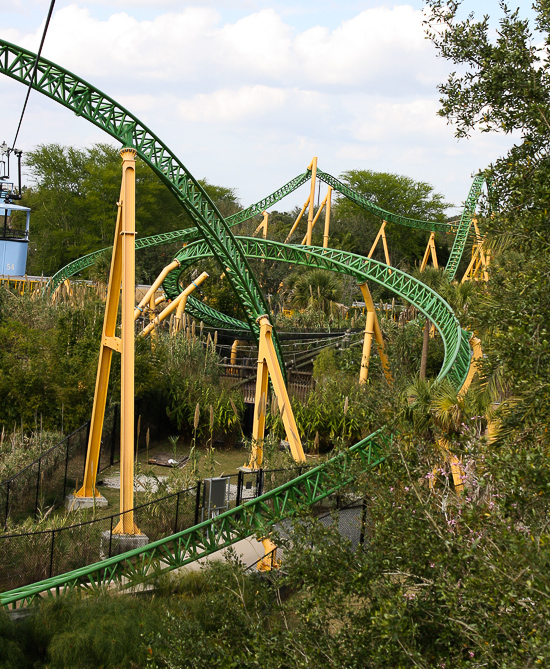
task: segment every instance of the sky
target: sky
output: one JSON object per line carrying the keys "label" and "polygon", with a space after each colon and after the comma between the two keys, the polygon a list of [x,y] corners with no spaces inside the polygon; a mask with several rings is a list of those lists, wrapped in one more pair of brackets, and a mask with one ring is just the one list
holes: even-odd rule
{"label": "sky", "polygon": [[[506,152],[513,138],[496,134],[474,134],[469,140],[456,140],[453,127],[437,115],[439,94],[436,85],[445,81],[452,68],[424,36],[422,1],[386,2],[382,0],[200,0],[95,0],[79,1],[57,0],[42,55],[96,86],[132,112],[170,147],[196,178],[206,178],[210,183],[235,189],[243,207],[257,201],[305,170],[315,155],[322,170],[336,176],[354,168],[402,174],[428,183],[457,209],[466,198],[473,174]],[[33,90],[16,146],[26,152],[40,144],[57,143],[85,147],[95,142],[114,142],[104,132]],[[12,0],[2,8],[1,38],[37,52],[50,0]],[[0,76],[0,140],[12,144],[26,92],[25,86]],[[499,17],[498,0],[464,0],[464,10]],[[287,211],[307,200],[308,186],[273,208]],[[528,2],[516,0],[524,16],[533,16]]]}

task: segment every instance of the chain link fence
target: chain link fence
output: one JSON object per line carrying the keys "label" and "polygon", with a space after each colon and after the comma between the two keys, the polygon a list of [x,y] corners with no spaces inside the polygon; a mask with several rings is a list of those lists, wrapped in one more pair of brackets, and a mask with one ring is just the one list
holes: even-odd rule
{"label": "chain link fence", "polygon": [[[71,525],[33,533],[13,534],[0,534],[0,591],[13,589],[85,566],[128,550],[113,531],[123,517],[119,513],[96,519],[86,520],[96,512],[92,509],[77,511],[83,521]],[[150,542],[172,535],[199,523],[207,506],[204,481],[199,481],[195,486],[169,495],[134,508],[134,522]],[[260,470],[249,472],[241,471],[228,477],[227,508],[232,508],[255,498],[304,472],[306,466],[285,470]]]}

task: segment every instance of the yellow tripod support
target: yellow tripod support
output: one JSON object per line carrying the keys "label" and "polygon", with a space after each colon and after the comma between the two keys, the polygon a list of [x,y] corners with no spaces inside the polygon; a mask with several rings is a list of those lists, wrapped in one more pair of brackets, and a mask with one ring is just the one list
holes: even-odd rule
{"label": "yellow tripod support", "polygon": [[254,237],[260,230],[262,230],[262,235],[265,240],[267,237],[268,225],[269,215],[267,211],[263,211],[262,214],[263,218],[261,223],[258,225],[253,234]]}
{"label": "yellow tripod support", "polygon": [[389,361],[385,352],[385,347],[383,337],[370,291],[366,283],[359,285],[364,299],[367,311],[367,318],[364,336],[363,349],[360,372],[360,384],[366,383],[368,376],[368,372],[370,360],[370,355],[373,336],[375,339],[386,379],[389,385],[393,385],[393,380],[390,369]]}
{"label": "yellow tripod support", "polygon": [[385,257],[386,265],[391,266],[385,230],[387,223],[386,221],[383,221],[378,233],[372,246],[367,256],[370,260],[380,240],[382,240],[383,248]]}
{"label": "yellow tripod support", "polygon": [[268,380],[270,374],[274,392],[276,397],[293,458],[297,462],[306,462],[298,430],[293,414],[288,394],[280,368],[279,363],[272,340],[273,327],[270,323],[267,314],[256,319],[260,326],[254,418],[253,427],[253,440],[251,458],[247,467],[252,470],[261,467],[263,460],[263,445],[267,404]]}
{"label": "yellow tripod support", "polygon": [[[308,228],[308,231],[302,240],[301,245],[307,244],[311,244],[311,233],[326,206],[325,221],[323,240],[323,249],[328,247],[329,230],[330,226],[331,199],[331,195],[333,188],[329,186],[328,189],[327,194],[321,203],[317,212],[311,224],[311,229]],[[310,241],[308,243],[308,233]]]}
{"label": "yellow tripod support", "polygon": [[472,257],[461,281],[462,284],[467,280],[474,280],[476,281],[481,279],[487,282],[489,278],[488,274],[488,270],[490,262],[490,251],[485,252],[483,248],[484,239],[481,234],[477,223],[477,219],[473,218],[473,223],[476,235],[476,242],[472,247]]}
{"label": "yellow tripod support", "polygon": [[289,241],[301,220],[303,215],[309,206],[308,215],[307,231],[305,238],[307,244],[310,245],[313,226],[313,217],[315,194],[317,163],[317,157],[314,157],[307,169],[312,171],[311,180],[310,193],[284,242],[286,245]]}
{"label": "yellow tripod support", "polygon": [[428,261],[431,256],[433,266],[438,269],[439,268],[436,251],[435,244],[435,233],[431,232],[430,236],[424,255],[420,268],[420,272],[424,271],[427,265]]}

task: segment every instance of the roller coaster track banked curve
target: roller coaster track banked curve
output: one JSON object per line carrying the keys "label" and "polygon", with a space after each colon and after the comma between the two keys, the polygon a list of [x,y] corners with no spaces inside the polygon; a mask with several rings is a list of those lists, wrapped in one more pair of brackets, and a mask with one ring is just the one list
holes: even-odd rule
{"label": "roller coaster track banked curve", "polygon": [[[246,257],[272,257],[304,265],[304,254],[309,254],[322,267],[352,274],[359,280],[371,279],[387,286],[415,304],[436,322],[445,342],[445,362],[438,378],[448,377],[456,388],[460,387],[467,372],[470,355],[465,333],[460,327],[448,305],[430,289],[402,272],[373,261],[339,251],[309,247],[294,247],[248,239],[238,242],[200,185],[162,142],[133,116],[110,98],[74,75],[41,58],[32,87],[103,129],[126,146],[132,147],[170,189],[194,221],[204,239],[187,252],[214,256],[222,265],[245,309],[249,326],[257,336],[255,318],[268,310],[258,285],[249,268]],[[391,434],[382,428],[335,457],[270,492],[200,524],[132,551],[49,579],[0,594],[0,604],[15,607],[32,603],[35,599],[76,588],[96,589],[111,583],[123,585],[128,577],[137,576],[141,578],[183,566],[252,534],[265,533],[265,528],[331,495],[354,478],[352,463],[358,460],[363,471],[382,463]],[[29,85],[36,55],[0,39],[0,72]],[[155,244],[182,238],[177,232],[155,237]],[[100,251],[79,260],[91,264]],[[258,214],[265,207],[259,203],[248,210]],[[309,178],[307,173],[295,179],[290,187]],[[241,222],[245,213],[240,211],[233,223]],[[153,238],[142,240],[143,245],[151,245]],[[275,339],[279,357],[281,347]]]}
{"label": "roller coaster track banked curve", "polygon": [[[455,275],[471,228],[471,219],[485,179],[481,174],[476,176],[469,193],[459,224],[415,219],[389,212],[379,207],[362,195],[357,193],[334,177],[317,169],[317,174],[319,178],[359,206],[386,221],[421,230],[450,233],[457,233],[452,252],[445,271],[451,280]],[[260,201],[226,218],[225,222],[230,227],[240,224],[259,214],[297,189],[311,178],[311,170],[296,177]],[[94,264],[102,254],[110,251],[113,247],[106,247],[70,262],[53,276],[46,286],[45,290],[54,290],[61,283]],[[200,237],[200,232],[195,227],[136,239],[136,250],[175,242],[188,243]]]}
{"label": "roller coaster track banked curve", "polygon": [[[468,372],[470,358],[469,335],[462,329],[451,308],[441,296],[420,281],[402,271],[377,261],[336,249],[329,249],[311,246],[295,246],[257,238],[238,237],[239,241],[247,258],[275,260],[291,264],[324,269],[352,276],[360,283],[370,280],[388,288],[394,293],[413,305],[432,321],[442,336],[445,353],[444,360],[438,378],[447,377],[458,389],[462,384]],[[212,255],[204,242],[198,241],[185,247],[176,256],[184,269],[201,259]]]}
{"label": "roller coaster track banked curve", "polygon": [[[248,263],[228,226],[204,190],[191,174],[163,142],[133,115],[108,96],[70,72],[43,58],[38,60],[35,78],[33,74],[37,56],[29,51],[0,39],[0,72],[33,88],[99,127],[127,147],[133,148],[163,181],[192,219],[217,260],[223,268],[244,309],[248,324],[257,339],[260,330],[256,320],[260,315],[269,314],[269,308]],[[273,332],[274,344],[284,373],[283,359],[277,333]]]}

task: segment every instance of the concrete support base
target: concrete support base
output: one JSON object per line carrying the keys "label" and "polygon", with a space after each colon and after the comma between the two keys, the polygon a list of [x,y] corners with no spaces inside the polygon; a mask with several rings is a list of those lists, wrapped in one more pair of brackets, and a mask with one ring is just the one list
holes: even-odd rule
{"label": "concrete support base", "polygon": [[134,549],[143,547],[149,543],[149,538],[143,534],[115,534],[108,530],[101,533],[100,546],[100,559],[106,559],[127,552]]}
{"label": "concrete support base", "polygon": [[97,508],[103,508],[108,506],[108,502],[106,498],[100,495],[93,497],[78,497],[73,494],[71,494],[65,497],[65,508],[68,512],[77,510],[79,509],[96,507]]}

